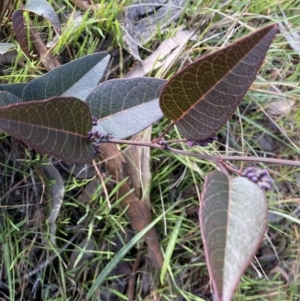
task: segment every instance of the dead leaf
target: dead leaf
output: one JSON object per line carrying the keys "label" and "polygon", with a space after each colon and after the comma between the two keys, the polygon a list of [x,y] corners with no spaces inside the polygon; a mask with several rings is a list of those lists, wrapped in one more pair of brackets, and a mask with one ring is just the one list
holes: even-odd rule
{"label": "dead leaf", "polygon": [[[134,188],[134,192],[135,196],[144,201],[150,206],[150,200],[149,191],[151,179],[150,164],[150,147],[136,146],[132,145],[127,148],[123,152],[126,162],[123,163],[124,169],[124,176],[129,178],[131,188]],[[133,136],[131,140],[136,141],[147,142],[151,142],[151,131],[152,127],[150,127],[145,130]]]}
{"label": "dead leaf", "polygon": [[279,97],[278,97],[271,99],[271,100],[268,106],[267,112],[271,115],[285,115],[289,113],[289,112],[295,104],[295,101],[293,100],[287,100],[280,90],[277,88],[273,86],[271,86],[271,90],[274,92],[277,92]]}
{"label": "dead leaf", "polygon": [[284,20],[283,21],[278,23],[279,25],[279,29],[281,32],[283,36],[287,41],[293,50],[298,51],[300,51],[300,35],[297,31],[296,29],[293,29],[291,23],[290,24],[287,20],[287,18],[283,10],[281,8],[281,12],[284,18]]}
{"label": "dead leaf", "polygon": [[176,34],[172,37],[162,42],[158,48],[149,56],[144,60],[140,62],[132,69],[125,75],[125,78],[142,77],[146,75],[153,70],[157,69],[163,65],[169,65],[168,62],[174,59],[173,55],[170,59],[169,54],[173,51],[180,46],[185,44],[193,35],[195,31],[185,30],[178,30]]}
{"label": "dead leaf", "polygon": [[187,0],[158,0],[154,1],[144,0],[129,6],[126,11],[124,21],[125,25],[123,29],[124,32],[123,39],[127,47],[129,52],[133,55],[136,60],[141,61],[137,47],[141,46],[156,34],[158,26],[161,32],[165,30],[170,25],[178,20],[185,7]]}
{"label": "dead leaf", "polygon": [[59,172],[53,165],[47,165],[42,167],[42,169],[48,179],[56,182],[49,187],[49,188],[52,198],[52,209],[50,214],[48,218],[48,222],[50,225],[50,235],[51,233],[50,239],[54,246],[55,245],[56,245],[55,235],[57,226],[56,225],[56,220],[60,211],[61,206],[62,204],[64,193],[64,183],[60,173]]}
{"label": "dead leaf", "polygon": [[86,0],[71,0],[71,2],[72,2],[81,9],[85,11],[89,10],[90,11],[92,12],[97,11],[100,9],[100,4],[91,4],[90,1]]}
{"label": "dead leaf", "polygon": [[291,110],[295,103],[295,101],[291,100],[290,101],[286,100],[282,101],[275,101],[275,100],[271,102],[268,108],[268,113],[270,113],[272,115],[286,115]]}
{"label": "dead leaf", "polygon": [[[118,198],[126,197],[122,200],[121,205],[123,208],[127,208],[126,213],[132,227],[135,231],[139,232],[152,222],[152,217],[150,208],[147,203],[142,201],[135,196],[128,182],[126,182],[118,189]],[[101,151],[104,152],[100,156],[113,180],[118,183],[124,180],[123,169],[124,158],[115,144],[103,143],[101,145]],[[161,268],[163,263],[163,258],[157,233],[155,228],[151,228],[144,237],[148,247],[148,252],[151,263],[157,269]]]}

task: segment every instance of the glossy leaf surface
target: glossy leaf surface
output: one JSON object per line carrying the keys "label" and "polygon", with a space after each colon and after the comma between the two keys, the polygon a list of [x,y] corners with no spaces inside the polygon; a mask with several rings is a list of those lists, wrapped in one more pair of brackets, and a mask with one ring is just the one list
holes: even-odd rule
{"label": "glossy leaf surface", "polygon": [[92,118],[89,108],[85,103],[78,99],[70,97],[58,97],[47,100],[22,103],[9,105],[4,107],[0,107],[0,129],[5,132],[19,139],[32,148],[43,154],[48,154],[69,163],[90,163],[94,156],[94,149],[90,142],[86,139],[87,132],[91,130],[92,126]]}
{"label": "glossy leaf surface", "polygon": [[242,275],[252,259],[260,244],[267,225],[267,203],[264,193],[258,186],[258,185],[243,177],[231,179],[225,174],[219,171],[213,171],[207,176],[201,198],[200,209],[200,224],[205,253],[210,276],[213,284],[216,300],[221,301],[231,301],[235,289]]}
{"label": "glossy leaf surface", "polygon": [[165,85],[160,97],[160,104],[162,111],[166,117],[176,122],[179,130],[183,136],[190,140],[197,141],[201,141],[211,137],[225,124],[242,100],[246,92],[255,78],[258,70],[273,39],[277,32],[277,25],[271,25],[263,28],[215,52],[202,57],[186,67],[171,78],[169,82]]}
{"label": "glossy leaf surface", "polygon": [[56,96],[70,96],[85,100],[86,98],[97,85],[102,78],[107,66],[110,56],[110,55],[105,52],[101,52],[79,58],[59,67],[58,67],[44,75],[30,82],[23,91],[23,101],[34,100],[41,100]]}

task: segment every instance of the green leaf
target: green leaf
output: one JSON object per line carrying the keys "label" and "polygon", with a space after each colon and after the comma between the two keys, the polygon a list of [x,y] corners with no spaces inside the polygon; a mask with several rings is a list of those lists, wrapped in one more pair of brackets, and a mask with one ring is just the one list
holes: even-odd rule
{"label": "green leaf", "polygon": [[263,28],[235,42],[220,50],[202,57],[186,67],[170,79],[170,80],[165,86],[160,97],[160,104],[162,111],[166,117],[174,121],[182,135],[188,139],[194,141],[202,141],[214,135],[227,121],[236,109],[256,76],[258,70],[262,63],[266,53],[277,31],[278,26],[275,24]]}
{"label": "green leaf", "polygon": [[148,78],[141,77],[143,78],[117,79],[110,80],[101,84],[95,89],[91,93],[87,98],[86,102],[89,106],[93,115],[99,119],[103,118],[116,113],[126,110],[157,98],[159,97],[162,87],[167,81],[162,79]]}
{"label": "green leaf", "polygon": [[99,119],[98,124],[92,129],[112,134],[116,139],[123,139],[141,131],[155,122],[163,116],[158,104],[158,98],[163,85],[167,82],[166,80],[151,78],[133,78],[129,79],[117,79],[108,81],[103,83],[93,90],[91,94],[87,97],[86,102],[90,107],[92,114]]}
{"label": "green leaf", "polygon": [[22,99],[22,97],[23,91],[28,83],[18,83],[14,84],[4,84],[0,85],[0,91],[4,91],[9,92],[15,95],[19,98]]}
{"label": "green leaf", "polygon": [[215,296],[217,301],[231,301],[235,289],[241,277],[257,250],[262,240],[267,224],[267,203],[264,193],[257,185],[246,178],[242,177],[236,178],[232,180],[225,174],[219,171],[213,171],[207,176],[201,198],[200,209],[200,224],[205,253],[210,276],[213,284]]}
{"label": "green leaf", "polygon": [[4,91],[0,91],[0,107],[3,106],[5,106],[11,104],[22,102],[20,98],[19,98],[15,95],[9,92]]}
{"label": "green leaf", "polygon": [[14,104],[3,107],[0,107],[0,129],[5,132],[19,139],[42,154],[48,154],[69,163],[77,163],[81,164],[91,162],[94,156],[94,149],[92,145],[86,138],[87,132],[91,130],[92,126],[92,117],[89,108],[85,103],[78,99],[70,97],[57,97],[43,101],[36,101],[18,104]]}
{"label": "green leaf", "polygon": [[32,100],[41,100],[56,96],[70,96],[85,100],[86,98],[97,85],[103,76],[110,58],[110,55],[105,52],[100,52],[77,59],[59,67],[58,67],[39,78],[34,80],[29,83],[24,90],[22,99],[25,101]]}
{"label": "green leaf", "polygon": [[16,47],[16,45],[12,43],[0,43],[0,53],[1,55],[6,53],[10,51],[11,49]]}
{"label": "green leaf", "polygon": [[93,131],[94,130],[111,134],[114,138],[119,139],[123,139],[135,134],[143,130],[151,125],[158,120],[163,117],[163,115],[159,107],[158,98],[153,100],[134,107],[109,116],[101,119],[98,121],[98,125],[93,127]]}
{"label": "green leaf", "polygon": [[25,11],[29,11],[41,16],[51,22],[52,24],[55,28],[58,33],[61,33],[61,31],[59,19],[56,13],[50,4],[45,0],[28,0],[26,4],[23,9]]}

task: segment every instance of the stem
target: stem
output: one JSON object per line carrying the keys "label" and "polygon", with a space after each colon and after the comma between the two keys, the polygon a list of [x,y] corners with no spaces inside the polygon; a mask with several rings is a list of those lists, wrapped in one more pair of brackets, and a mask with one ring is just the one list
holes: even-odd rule
{"label": "stem", "polygon": [[110,141],[103,141],[100,143],[113,143],[120,144],[135,145],[155,148],[157,149],[161,149],[182,155],[186,155],[211,161],[217,163],[221,161],[244,161],[253,162],[270,163],[283,165],[298,166],[300,167],[300,161],[296,161],[284,159],[264,158],[259,157],[237,156],[216,156],[189,152],[168,147],[163,147],[159,144],[151,142],[132,141],[113,139],[108,140]]}

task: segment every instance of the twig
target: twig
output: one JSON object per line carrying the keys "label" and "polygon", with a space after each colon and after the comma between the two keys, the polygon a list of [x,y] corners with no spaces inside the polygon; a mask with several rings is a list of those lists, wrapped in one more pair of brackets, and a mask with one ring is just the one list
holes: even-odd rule
{"label": "twig", "polygon": [[[61,65],[58,60],[51,55],[49,51],[46,47],[40,36],[34,29],[32,22],[30,22],[30,35],[31,41],[35,49],[39,55],[42,63],[45,67],[47,71],[50,71],[57,67]],[[24,8],[24,4],[23,6],[21,3],[20,8]]]}
{"label": "twig", "polygon": [[88,1],[84,0],[71,0],[71,2],[72,2],[81,9],[85,11],[90,10],[92,12],[99,10],[100,4],[90,4]]}
{"label": "twig", "polygon": [[128,301],[133,301],[134,299],[134,294],[135,288],[134,290],[136,283],[136,278],[137,272],[142,258],[142,254],[143,253],[139,252],[136,257],[131,273],[131,275],[129,278],[127,291],[127,295]]}
{"label": "twig", "polygon": [[214,162],[217,164],[223,161],[242,161],[253,162],[270,163],[282,165],[299,166],[300,168],[300,161],[296,161],[284,159],[266,158],[257,157],[239,156],[216,156],[204,154],[190,152],[177,149],[169,147],[167,148],[162,147],[162,145],[156,143],[150,142],[132,141],[113,139],[108,140],[110,141],[103,141],[103,143],[113,143],[120,144],[137,145],[155,148],[158,149],[163,149],[163,150],[175,153],[182,155],[190,156],[207,160]]}
{"label": "twig", "polygon": [[47,70],[48,71],[50,71],[57,67],[61,65],[58,60],[51,55],[45,45],[38,33],[31,27],[30,30],[31,41],[35,49],[38,53],[43,64]]}

